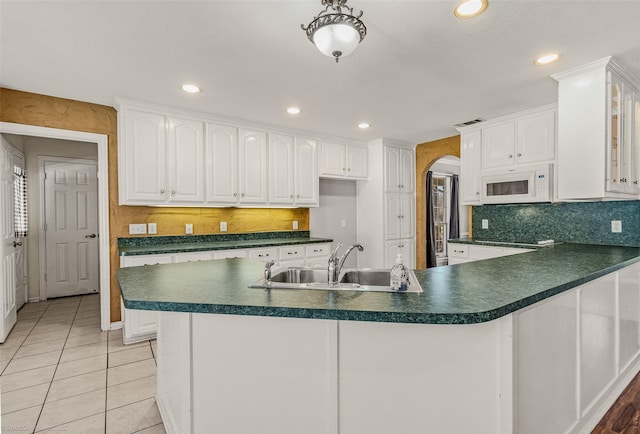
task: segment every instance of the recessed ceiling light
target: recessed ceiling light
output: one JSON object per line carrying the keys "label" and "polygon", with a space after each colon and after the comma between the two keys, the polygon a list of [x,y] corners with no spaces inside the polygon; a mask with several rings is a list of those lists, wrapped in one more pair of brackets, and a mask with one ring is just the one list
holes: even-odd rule
{"label": "recessed ceiling light", "polygon": [[533,62],[537,65],[543,65],[551,63],[558,60],[560,57],[560,55],[556,53],[552,53],[540,57]]}
{"label": "recessed ceiling light", "polygon": [[188,93],[198,93],[202,90],[197,86],[192,84],[185,84],[182,86],[182,90]]}
{"label": "recessed ceiling light", "polygon": [[480,14],[486,10],[488,6],[488,0],[466,0],[458,5],[454,10],[454,15],[459,18],[469,18],[474,17]]}
{"label": "recessed ceiling light", "polygon": [[302,111],[297,107],[290,107],[288,108],[287,109],[287,113],[292,114],[298,114]]}
{"label": "recessed ceiling light", "polygon": [[358,128],[362,129],[366,129],[370,127],[370,124],[366,122],[362,122],[358,124]]}

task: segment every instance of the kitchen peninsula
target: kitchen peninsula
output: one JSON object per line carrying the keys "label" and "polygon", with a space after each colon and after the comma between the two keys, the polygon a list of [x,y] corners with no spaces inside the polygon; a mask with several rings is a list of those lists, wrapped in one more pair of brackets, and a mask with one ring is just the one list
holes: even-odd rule
{"label": "kitchen peninsula", "polygon": [[125,308],[160,311],[158,338],[158,403],[167,432],[184,433],[317,433],[441,432],[446,433],[576,433],[590,430],[640,367],[640,248],[563,244],[527,253],[452,266],[414,271],[425,293],[373,293],[349,291],[254,289],[246,286],[262,276],[263,264],[242,258],[125,268],[117,272]]}

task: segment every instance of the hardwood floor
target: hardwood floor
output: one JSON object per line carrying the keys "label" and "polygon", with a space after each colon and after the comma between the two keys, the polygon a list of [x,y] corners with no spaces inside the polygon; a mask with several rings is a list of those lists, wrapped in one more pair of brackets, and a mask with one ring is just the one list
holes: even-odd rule
{"label": "hardwood floor", "polygon": [[591,434],[640,434],[640,373],[638,373],[609,410],[594,429]]}

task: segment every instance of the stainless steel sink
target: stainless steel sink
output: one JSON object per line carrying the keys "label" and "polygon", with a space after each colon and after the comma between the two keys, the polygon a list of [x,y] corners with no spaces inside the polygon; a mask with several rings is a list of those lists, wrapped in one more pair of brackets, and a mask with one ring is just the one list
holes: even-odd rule
{"label": "stainless steel sink", "polygon": [[[399,292],[390,289],[390,271],[382,269],[347,269],[342,271],[336,284],[328,284],[328,273],[327,269],[303,267],[290,267],[274,274],[268,283],[264,278],[249,285],[248,287],[268,289],[274,288],[285,289],[308,289],[331,290],[370,291],[379,292]],[[409,270],[410,286],[406,292],[419,293],[423,291],[412,270]]]}

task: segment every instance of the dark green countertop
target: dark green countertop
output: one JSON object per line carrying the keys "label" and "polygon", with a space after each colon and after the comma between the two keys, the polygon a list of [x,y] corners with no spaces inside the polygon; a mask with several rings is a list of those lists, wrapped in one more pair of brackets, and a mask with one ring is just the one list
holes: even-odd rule
{"label": "dark green countertop", "polygon": [[640,248],[573,244],[562,244],[521,254],[456,265],[414,271],[425,293],[384,293],[376,292],[272,289],[266,290],[246,287],[262,276],[263,266],[261,262],[243,258],[156,265],[120,269],[117,274],[125,307],[132,309],[267,316],[386,322],[440,324],[470,324],[490,321],[572,288],[640,261]]}
{"label": "dark green countertop", "polygon": [[269,232],[240,234],[169,236],[123,238],[118,240],[119,256],[131,256],[157,254],[171,254],[175,253],[220,250],[258,248],[305,244],[330,243],[332,239],[310,237],[308,231]]}

